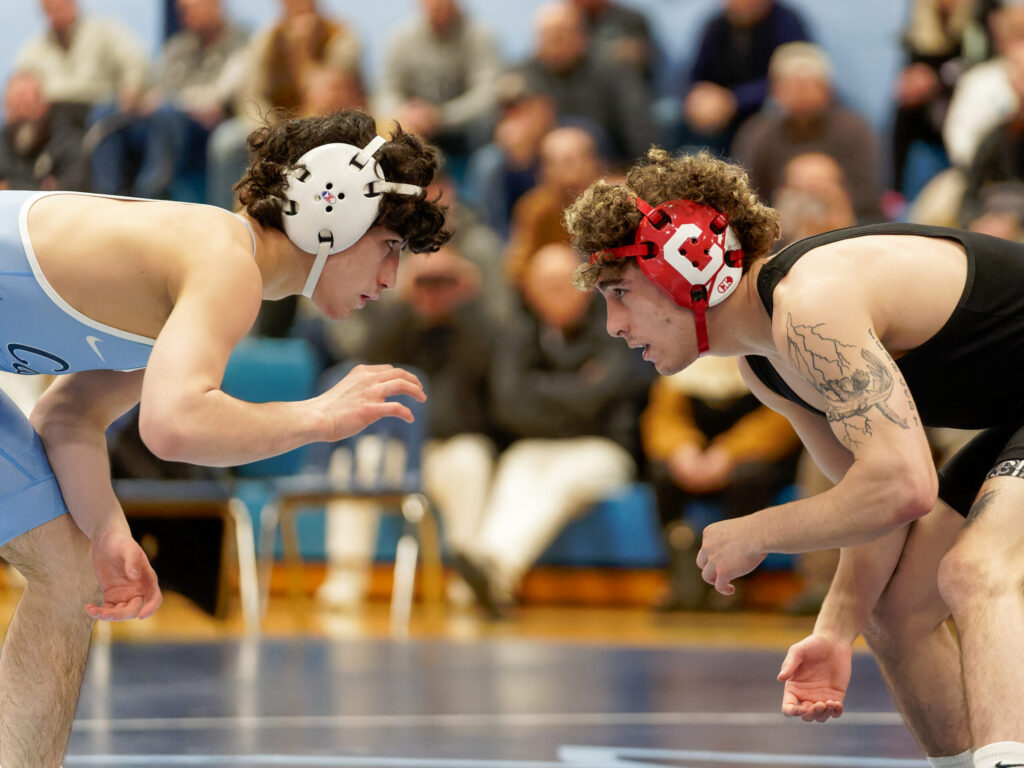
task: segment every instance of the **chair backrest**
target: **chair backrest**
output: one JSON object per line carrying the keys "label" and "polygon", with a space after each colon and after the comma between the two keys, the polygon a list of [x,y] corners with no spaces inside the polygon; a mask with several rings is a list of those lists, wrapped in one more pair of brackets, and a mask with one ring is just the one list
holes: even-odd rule
{"label": "chair backrest", "polygon": [[[304,400],[314,395],[317,370],[316,358],[310,344],[303,339],[283,338],[246,337],[233,351],[225,372],[222,388],[224,392],[239,399],[254,403]],[[300,448],[290,452],[234,468],[237,474],[246,477],[261,477],[294,474],[301,470],[305,457],[305,448]]]}
{"label": "chair backrest", "polygon": [[[408,406],[414,417],[412,424],[393,417],[380,419],[357,434],[328,446],[317,446],[309,455],[317,471],[331,470],[332,478],[353,489],[370,492],[411,491],[421,490],[421,454],[427,434],[427,403],[420,403],[411,397],[403,395],[392,398]],[[356,364],[349,362],[330,367],[320,377],[318,392],[326,391],[347,375]],[[406,365],[400,366],[417,376],[427,390],[428,382],[424,373],[418,369]]]}

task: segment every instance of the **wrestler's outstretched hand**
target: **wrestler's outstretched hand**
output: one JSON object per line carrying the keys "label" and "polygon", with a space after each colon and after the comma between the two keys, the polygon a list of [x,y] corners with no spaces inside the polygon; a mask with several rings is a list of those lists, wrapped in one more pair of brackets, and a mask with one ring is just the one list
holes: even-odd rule
{"label": "wrestler's outstretched hand", "polygon": [[104,601],[102,605],[85,605],[85,612],[94,619],[116,621],[136,618],[145,619],[152,615],[163,602],[156,574],[143,550],[125,529],[117,529],[98,534],[91,544],[94,570],[102,592]]}
{"label": "wrestler's outstretched hand", "polygon": [[799,716],[806,722],[824,722],[831,717],[840,717],[843,711],[843,701],[851,674],[851,645],[823,634],[813,634],[790,647],[777,678],[785,683],[782,707],[783,714],[792,717]]}
{"label": "wrestler's outstretched hand", "polygon": [[354,435],[381,418],[390,416],[412,422],[414,417],[410,409],[404,404],[386,398],[401,395],[408,395],[421,402],[427,399],[421,383],[414,374],[390,365],[357,365],[342,379],[329,390],[317,398],[327,420],[328,441],[332,442]]}

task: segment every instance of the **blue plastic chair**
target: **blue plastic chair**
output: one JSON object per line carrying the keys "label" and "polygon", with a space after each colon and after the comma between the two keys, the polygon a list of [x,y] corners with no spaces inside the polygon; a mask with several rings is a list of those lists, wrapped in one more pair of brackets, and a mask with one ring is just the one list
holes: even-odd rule
{"label": "blue plastic chair", "polygon": [[[413,598],[417,561],[421,544],[424,552],[424,592],[435,607],[441,603],[442,581],[441,555],[435,510],[422,488],[421,455],[426,436],[426,405],[406,396],[398,396],[397,400],[407,405],[415,416],[412,424],[396,418],[381,419],[355,435],[332,444],[320,444],[310,448],[306,470],[300,474],[277,478],[273,497],[260,511],[260,579],[261,609],[266,608],[276,535],[280,527],[285,558],[289,565],[291,590],[294,596],[300,591],[301,561],[295,518],[302,513],[322,512],[324,504],[340,500],[369,501],[382,511],[399,511],[403,517],[403,532],[396,547],[390,615],[392,633],[402,634],[407,630]],[[358,445],[368,439],[379,440],[382,447],[372,467],[357,466]],[[326,391],[350,372],[354,364],[348,363],[332,367],[323,374],[318,391]],[[388,472],[388,446],[396,444],[404,449],[403,469],[397,478]],[[347,451],[352,458],[345,473],[332,468],[332,458],[340,451]],[[418,376],[426,387],[427,383],[423,372],[404,366]]]}
{"label": "blue plastic chair", "polygon": [[[249,633],[258,632],[260,624],[260,598],[253,516],[239,494],[239,483],[219,480],[120,479],[114,482],[115,492],[128,514],[144,516],[221,515],[232,532],[238,567],[238,581],[244,622]],[[307,342],[300,339],[253,338],[245,338],[233,352],[225,372],[222,389],[231,396],[251,402],[263,402],[307,399],[313,394],[317,368],[315,355]],[[270,479],[282,474],[297,472],[304,460],[303,448],[282,455],[236,468],[238,477]]]}

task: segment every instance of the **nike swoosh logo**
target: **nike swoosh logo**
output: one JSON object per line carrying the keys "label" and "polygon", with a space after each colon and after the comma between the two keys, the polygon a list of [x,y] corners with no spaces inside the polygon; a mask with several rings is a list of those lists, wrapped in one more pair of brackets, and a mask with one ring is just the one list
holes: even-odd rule
{"label": "nike swoosh logo", "polygon": [[101,361],[105,362],[104,358],[97,345],[101,342],[101,339],[95,336],[91,336],[86,336],[86,340],[90,347],[94,351]]}
{"label": "nike swoosh logo", "polygon": [[996,763],[995,768],[1024,768],[1024,763],[1010,764],[1004,763],[1000,761]]}

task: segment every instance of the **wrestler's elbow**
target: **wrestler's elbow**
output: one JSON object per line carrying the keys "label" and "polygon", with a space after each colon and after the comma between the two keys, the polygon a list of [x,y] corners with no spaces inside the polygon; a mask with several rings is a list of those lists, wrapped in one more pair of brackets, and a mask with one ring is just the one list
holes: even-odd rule
{"label": "wrestler's elbow", "polygon": [[926,515],[933,509],[937,499],[938,483],[935,469],[931,463],[898,462],[890,469],[887,495],[892,501],[887,505],[891,510],[893,527],[908,524]]}
{"label": "wrestler's elbow", "polygon": [[148,408],[144,405],[139,414],[139,434],[146,447],[156,456],[164,461],[177,462],[191,462],[200,438],[188,419],[170,409],[164,408]]}

